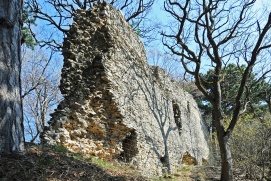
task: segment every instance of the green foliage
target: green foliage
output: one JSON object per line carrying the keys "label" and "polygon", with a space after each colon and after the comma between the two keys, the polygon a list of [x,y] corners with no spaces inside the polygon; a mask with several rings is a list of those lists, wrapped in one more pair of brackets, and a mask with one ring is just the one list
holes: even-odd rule
{"label": "green foliage", "polygon": [[[255,116],[255,114],[247,112],[241,115],[235,127],[235,130],[232,134],[230,141],[230,146],[235,170],[241,175],[245,175],[246,178],[250,180],[259,180],[259,179],[267,176],[271,168],[267,169],[268,165],[271,165],[270,155],[271,151],[271,137],[270,139],[271,131],[271,115],[268,111],[264,111],[260,117]],[[224,116],[223,121],[225,127],[227,127],[231,120],[231,116]],[[216,133],[213,133],[212,138],[212,145],[218,145]]]}
{"label": "green foliage", "polygon": [[74,158],[78,160],[84,160],[84,155],[80,153],[74,153],[73,155],[73,159]]}
{"label": "green foliage", "polygon": [[100,166],[104,168],[110,169],[114,169],[117,167],[115,166],[111,163],[106,161],[106,160],[99,158],[93,157],[89,157],[88,160],[90,162]]}
{"label": "green foliage", "polygon": [[23,23],[24,23],[21,31],[22,37],[22,44],[25,43],[28,48],[34,49],[34,47],[36,44],[36,42],[29,28],[31,24],[36,26],[35,20],[36,22],[36,18],[35,18],[33,13],[31,13],[31,9],[29,5],[26,3],[25,2],[22,15],[22,19]]}
{"label": "green foliage", "polygon": [[60,145],[54,145],[53,147],[55,151],[60,152],[58,153],[63,153],[64,154],[69,152],[70,151],[66,148]]}
{"label": "green foliage", "polygon": [[[230,64],[222,68],[220,79],[222,102],[222,109],[225,115],[230,115],[235,105],[235,98],[238,92],[239,87],[242,80],[242,76],[246,68],[245,65],[238,66],[235,64]],[[249,102],[250,111],[259,111],[266,108],[263,103],[265,100],[267,90],[271,90],[271,85],[266,82],[264,78],[259,79],[256,73],[251,73],[248,78],[245,91],[241,99],[241,103]],[[210,69],[206,74],[201,74],[203,80],[203,84],[205,88],[209,93],[213,94],[214,92],[213,87],[214,89],[213,83],[216,76],[214,69]],[[206,112],[210,113],[212,109],[211,104],[203,97],[202,100],[198,101],[200,108]]]}
{"label": "green foliage", "polygon": [[189,93],[191,92],[191,88],[189,87],[184,87],[184,90]]}
{"label": "green foliage", "polygon": [[27,47],[32,49],[33,50],[36,44],[36,43],[30,31],[27,27],[22,27],[21,34],[22,32],[23,39],[22,43],[25,43]]}
{"label": "green foliage", "polygon": [[270,142],[271,126],[270,115],[268,112],[259,117],[255,117],[255,114],[248,113],[241,116],[236,126],[231,139],[230,142],[232,150],[232,155],[235,167],[242,171],[242,172],[246,173],[247,178],[254,179],[261,177],[266,176],[268,161],[270,165],[269,157],[271,146]]}
{"label": "green foliage", "polygon": [[130,25],[136,34],[139,36],[141,35],[141,30],[139,29],[139,25],[141,21],[135,22],[132,20],[132,23]]}

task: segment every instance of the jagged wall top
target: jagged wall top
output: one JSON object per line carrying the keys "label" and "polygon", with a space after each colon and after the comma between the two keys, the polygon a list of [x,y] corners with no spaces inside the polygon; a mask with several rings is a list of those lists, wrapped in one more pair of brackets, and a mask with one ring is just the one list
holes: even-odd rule
{"label": "jagged wall top", "polygon": [[[64,39],[63,51],[64,59],[64,67],[62,71],[62,77],[60,89],[63,95],[67,96],[78,93],[77,89],[88,89],[84,87],[84,81],[82,76],[80,76],[81,70],[88,69],[87,64],[84,60],[93,60],[101,58],[105,55],[101,53],[101,49],[103,53],[109,52],[120,51],[117,47],[123,47],[119,45],[123,43],[123,44],[133,50],[134,56],[141,57],[146,57],[137,59],[144,62],[141,64],[146,66],[147,62],[145,49],[143,44],[136,33],[134,33],[130,25],[128,24],[120,11],[116,11],[113,6],[104,2],[95,4],[90,10],[77,10],[77,13],[74,18],[74,23],[72,24],[68,33],[68,37]],[[69,84],[75,80],[79,83],[75,86]],[[84,36],[82,36],[82,30],[84,30]],[[76,75],[70,74],[75,71]],[[124,49],[122,51],[130,51]],[[88,54],[84,52],[90,52]],[[79,97],[83,95],[78,95]],[[91,64],[92,62],[87,63]]]}
{"label": "jagged wall top", "polygon": [[146,53],[143,44],[119,11],[115,10],[111,5],[104,3],[99,3],[87,11],[79,10],[76,16],[63,46],[64,63],[60,88],[65,97],[51,117],[49,128],[42,139],[51,144],[60,144],[74,151],[97,156],[108,159],[120,159],[141,170],[143,175],[151,176],[160,175],[166,170],[173,171],[179,167],[185,152],[196,159],[199,164],[208,157],[208,147],[205,135],[206,130],[196,103],[191,96],[176,84],[157,67],[148,67]]}

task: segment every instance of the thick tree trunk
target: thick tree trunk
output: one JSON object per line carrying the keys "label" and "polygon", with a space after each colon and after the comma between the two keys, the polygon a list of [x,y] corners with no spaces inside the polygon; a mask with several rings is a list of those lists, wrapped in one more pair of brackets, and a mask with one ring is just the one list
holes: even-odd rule
{"label": "thick tree trunk", "polygon": [[20,73],[21,68],[20,55],[20,42],[21,38],[20,34],[21,28],[22,0],[1,0],[0,3],[0,152],[8,153],[15,152],[19,152],[24,150],[23,118],[21,96]]}
{"label": "thick tree trunk", "polygon": [[221,163],[221,181],[232,181],[234,180],[233,175],[233,170],[232,172],[233,165],[232,161],[231,152],[229,146],[228,137],[226,136],[220,135],[217,131],[217,135],[220,149]]}

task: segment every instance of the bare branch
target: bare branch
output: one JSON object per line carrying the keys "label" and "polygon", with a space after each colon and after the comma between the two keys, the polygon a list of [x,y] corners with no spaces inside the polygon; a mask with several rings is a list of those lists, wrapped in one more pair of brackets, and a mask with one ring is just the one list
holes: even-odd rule
{"label": "bare branch", "polygon": [[251,73],[252,69],[255,64],[257,60],[257,56],[259,52],[262,48],[261,45],[264,40],[264,38],[271,27],[271,12],[269,15],[269,19],[260,35],[259,36],[259,37],[252,52],[252,56],[248,65],[243,75],[238,92],[238,93],[235,99],[235,108],[233,112],[233,116],[230,124],[228,128],[227,129],[227,133],[230,134],[234,128],[238,119],[240,110],[241,108],[241,102],[240,100],[244,91],[245,86],[249,75]]}
{"label": "bare branch", "polygon": [[[73,16],[75,15],[78,8],[86,10],[91,7],[96,2],[100,2],[97,0],[49,0],[44,2],[36,0],[29,0],[29,4],[32,9],[31,11],[34,15],[34,17],[47,23],[48,23],[48,26],[52,27],[62,33],[61,36],[65,37],[72,21]],[[121,1],[112,0],[110,3],[117,9],[122,10],[125,16],[127,21],[131,23],[134,22],[139,26],[135,27],[135,28],[140,30],[140,36],[151,39],[150,31],[155,28],[149,28],[150,25],[146,26],[146,24],[143,25],[142,20],[146,19],[148,13],[154,2],[154,0],[140,0],[136,2],[131,0],[127,0]],[[47,45],[50,47],[61,50],[62,48],[61,43],[52,38],[48,40],[41,40],[35,37],[36,41],[41,45]]]}

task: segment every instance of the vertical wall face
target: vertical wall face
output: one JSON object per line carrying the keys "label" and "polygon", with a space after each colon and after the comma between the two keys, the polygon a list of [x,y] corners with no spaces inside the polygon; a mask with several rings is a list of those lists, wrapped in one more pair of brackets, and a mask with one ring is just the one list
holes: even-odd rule
{"label": "vertical wall face", "polygon": [[200,165],[202,158],[207,159],[209,151],[205,137],[205,129],[197,106],[191,95],[185,92],[168,78],[163,71],[156,67],[148,67],[144,46],[137,36],[126,22],[121,13],[105,3],[101,3],[86,11],[79,11],[70,30],[69,36],[65,39],[63,52],[64,58],[64,66],[62,72],[61,88],[64,98],[52,116],[49,129],[43,134],[43,141],[52,144],[60,144],[74,151],[97,156],[108,159],[117,159],[127,162],[142,171],[143,175],[151,176],[160,175],[164,172],[174,171],[180,164],[185,153],[196,159]]}

